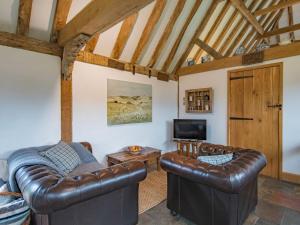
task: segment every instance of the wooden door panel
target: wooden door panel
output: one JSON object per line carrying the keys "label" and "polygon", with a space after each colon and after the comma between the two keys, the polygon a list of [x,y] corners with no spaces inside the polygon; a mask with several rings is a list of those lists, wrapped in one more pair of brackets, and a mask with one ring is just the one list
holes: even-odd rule
{"label": "wooden door panel", "polygon": [[231,109],[230,113],[230,117],[242,117],[244,113],[244,83],[243,79],[240,78],[243,77],[243,73],[234,73],[230,76],[231,82],[230,80],[232,88],[230,90],[230,98],[234,100],[230,102],[230,109]]}

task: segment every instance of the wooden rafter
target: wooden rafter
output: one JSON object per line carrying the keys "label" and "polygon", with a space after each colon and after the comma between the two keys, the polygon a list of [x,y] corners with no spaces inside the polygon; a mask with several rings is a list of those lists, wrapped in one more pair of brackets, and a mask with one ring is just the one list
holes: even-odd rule
{"label": "wooden rafter", "polygon": [[258,33],[263,34],[264,32],[263,28],[262,27],[258,22],[254,16],[247,8],[245,4],[242,0],[230,0],[231,2],[240,12],[249,22],[257,31]]}
{"label": "wooden rafter", "polygon": [[255,12],[254,13],[255,16],[258,16],[270,13],[270,12],[277,11],[281,9],[284,9],[290,6],[294,5],[298,3],[300,3],[300,0],[286,0],[282,1],[276,5],[265,8],[266,9],[259,10]]}
{"label": "wooden rafter", "polygon": [[66,24],[67,19],[70,9],[72,2],[72,0],[57,0],[55,13],[53,22],[51,36],[50,38],[51,42],[57,42],[58,34],[58,33]]}
{"label": "wooden rafter", "polygon": [[181,66],[184,62],[188,56],[198,38],[204,29],[212,15],[214,11],[219,3],[219,1],[215,0],[213,0],[203,19],[198,27],[195,32],[192,38],[188,44],[186,49],[180,58],[173,70],[172,74],[176,74],[176,73]]}
{"label": "wooden rafter", "polygon": [[4,32],[0,32],[0,45],[2,45],[10,47],[18,48],[31,51],[52,55],[61,57],[63,51],[61,47],[54,43],[51,43],[28,37],[22,35],[18,35],[10,33]]}
{"label": "wooden rafter", "polygon": [[[241,17],[235,25],[233,30],[232,28],[230,35],[227,36],[227,37],[220,48],[219,52],[222,54],[225,54],[225,51],[229,45],[235,37],[238,32],[242,26],[245,21],[247,24],[247,20],[246,22],[245,20],[244,17]],[[251,12],[254,8],[256,4],[256,1],[254,1],[250,4],[249,9]]]}
{"label": "wooden rafter", "polygon": [[120,58],[126,45],[129,38],[131,34],[136,23],[138,17],[138,13],[134,13],[134,14],[125,19],[122,25],[115,44],[111,54],[111,58],[118,59]]}
{"label": "wooden rafter", "polygon": [[298,30],[300,30],[300,23],[298,24],[297,24],[290,26],[274,30],[274,31],[267,32],[263,35],[261,36],[264,38],[273,36],[286,33],[292,32]]}
{"label": "wooden rafter", "polygon": [[138,61],[145,48],[147,44],[150,39],[154,29],[156,26],[159,20],[166,5],[166,0],[157,0],[155,5],[150,16],[146,25],[142,33],[142,35],[135,50],[131,60],[131,63],[134,64]]}
{"label": "wooden rafter", "polygon": [[98,42],[100,37],[100,33],[96,33],[86,44],[84,50],[85,51],[92,53],[93,53]]}
{"label": "wooden rafter", "polygon": [[33,0],[19,0],[19,9],[18,16],[17,29],[16,33],[19,35],[27,35],[29,31],[29,27],[31,15],[32,4]]}
{"label": "wooden rafter", "polygon": [[[204,43],[208,44],[209,43],[211,39],[214,35],[220,24],[224,18],[230,7],[230,3],[228,0],[223,7],[220,14],[218,16],[216,20],[213,24],[206,37],[204,40]],[[203,52],[203,49],[200,48],[196,53],[194,57],[195,62],[198,62]]]}
{"label": "wooden rafter", "polygon": [[[241,40],[244,36],[247,31],[251,26],[249,23],[246,23],[235,38],[234,39],[234,40],[230,46],[227,50],[225,54],[226,57],[230,56],[236,47],[237,47]],[[261,1],[258,7],[256,8],[260,9],[264,7],[267,2],[268,1]],[[259,18],[258,22],[261,24],[263,20],[263,17]]]}
{"label": "wooden rafter", "polygon": [[202,40],[198,39],[197,39],[195,43],[197,45],[206,52],[214,58],[217,59],[223,58],[223,55],[216,51],[216,50],[212,48],[204,42]]}
{"label": "wooden rafter", "polygon": [[[221,69],[234,67],[238,66],[242,66],[242,56],[232,56],[234,57],[229,57],[209,62],[202,64],[198,64],[193,66],[181,68],[178,72],[179,77],[180,76],[192,74]],[[300,42],[296,42],[291,44],[283,46],[278,46],[264,50],[264,60],[267,61],[276,59],[289,57],[293,56],[300,55]]]}
{"label": "wooden rafter", "polygon": [[173,45],[171,50],[163,66],[162,71],[167,71],[170,66],[172,61],[174,58],[181,41],[190,23],[200,6],[202,2],[202,0],[196,0],[191,11],[182,28],[174,44]]}
{"label": "wooden rafter", "polygon": [[[288,9],[288,14],[289,26],[293,26],[294,24],[293,14],[293,10],[292,6],[289,6]],[[295,35],[293,31],[291,32],[290,33],[290,38],[292,42],[295,40]]]}
{"label": "wooden rafter", "polygon": [[161,74],[165,74],[172,79],[174,79],[174,77],[170,76],[171,75],[165,73],[148,67],[144,67],[139,65],[133,65],[133,64],[103,56],[86,52],[82,51],[78,53],[78,55],[76,60],[82,62],[88,63],[96,65],[100,65],[106,67],[113,68],[121,70],[140,74],[149,76],[158,77],[160,73]]}
{"label": "wooden rafter", "polygon": [[184,7],[186,0],[181,0],[179,1],[178,1],[173,13],[164,31],[164,32],[159,41],[150,59],[150,61],[147,66],[149,67],[153,67],[157,61],[159,56],[166,44],[173,30],[174,26],[182,11]]}
{"label": "wooden rafter", "polygon": [[92,1],[82,10],[69,22],[62,28],[59,34],[58,42],[60,46],[64,46],[73,39],[74,39],[81,34],[84,34],[91,37],[97,32],[101,33],[107,30],[127,17],[132,14],[139,11],[142,8],[148,4],[154,0],[96,0],[95,0]]}

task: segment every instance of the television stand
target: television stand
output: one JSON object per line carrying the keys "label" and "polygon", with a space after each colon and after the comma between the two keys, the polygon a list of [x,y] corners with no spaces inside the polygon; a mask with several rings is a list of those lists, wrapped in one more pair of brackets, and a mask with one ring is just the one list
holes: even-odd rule
{"label": "television stand", "polygon": [[177,148],[178,154],[187,156],[188,157],[196,158],[197,156],[197,150],[199,146],[204,142],[202,141],[193,139],[193,140],[174,139],[174,140],[177,144]]}

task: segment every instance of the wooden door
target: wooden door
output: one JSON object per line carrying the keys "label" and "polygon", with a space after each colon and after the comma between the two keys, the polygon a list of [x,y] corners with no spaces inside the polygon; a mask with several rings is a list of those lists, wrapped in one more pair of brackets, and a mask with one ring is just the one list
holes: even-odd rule
{"label": "wooden door", "polygon": [[281,154],[281,127],[282,81],[281,64],[273,64],[246,70],[230,71],[228,77],[228,118],[228,144],[236,147],[249,148],[259,150],[265,154],[268,162],[266,167],[261,174],[277,178],[279,177]]}

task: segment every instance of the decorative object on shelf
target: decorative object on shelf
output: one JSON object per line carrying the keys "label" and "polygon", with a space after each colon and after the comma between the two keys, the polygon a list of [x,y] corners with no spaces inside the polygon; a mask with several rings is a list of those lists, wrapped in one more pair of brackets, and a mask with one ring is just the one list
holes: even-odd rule
{"label": "decorative object on shelf", "polygon": [[192,58],[188,58],[187,61],[187,65],[190,66],[195,65],[195,60]]}
{"label": "decorative object on shelf", "polygon": [[256,48],[256,52],[260,52],[271,47],[270,46],[266,41],[263,41],[263,42],[259,44]]}
{"label": "decorative object on shelf", "polygon": [[186,110],[187,113],[208,113],[212,112],[212,108],[213,92],[212,88],[204,88],[200,89],[196,89],[186,90],[186,92],[184,100],[185,100],[184,103]]}
{"label": "decorative object on shelf", "polygon": [[235,55],[244,55],[246,52],[246,48],[245,47],[241,45],[241,46],[238,47],[235,52]]}
{"label": "decorative object on shelf", "polygon": [[242,58],[242,64],[245,65],[249,65],[263,62],[264,60],[264,51],[260,51],[260,52],[251,53],[246,55],[243,55]]}
{"label": "decorative object on shelf", "polygon": [[129,153],[136,155],[136,154],[140,154],[143,149],[143,147],[139,146],[129,146],[128,149]]}
{"label": "decorative object on shelf", "polygon": [[147,84],[143,84],[124,81],[114,80],[108,79],[107,84],[107,124],[110,125],[126,124],[133,123],[139,123],[152,122],[152,86]]}
{"label": "decorative object on shelf", "polygon": [[206,55],[202,57],[201,58],[201,63],[204,63],[212,61],[211,60],[211,56],[210,55]]}

